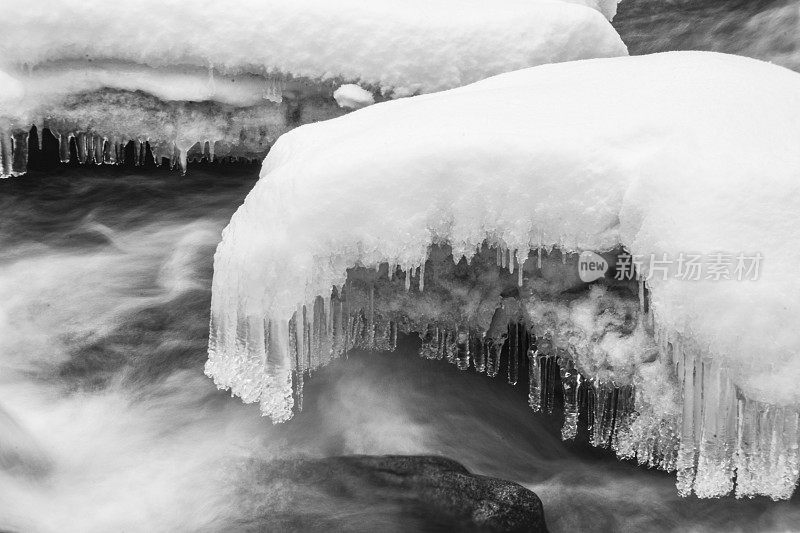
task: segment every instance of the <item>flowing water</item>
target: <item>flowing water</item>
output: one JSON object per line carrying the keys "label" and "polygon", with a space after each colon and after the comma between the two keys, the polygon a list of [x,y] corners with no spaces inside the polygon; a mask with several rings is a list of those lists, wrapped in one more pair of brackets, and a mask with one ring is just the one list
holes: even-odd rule
{"label": "flowing water", "polygon": [[[254,182],[258,167],[232,169],[195,167],[187,178],[163,170],[140,174],[120,169],[68,169],[0,181],[0,490],[0,531],[226,531],[270,525],[262,510],[264,499],[280,497],[264,489],[245,459],[365,453],[441,454],[460,461],[475,472],[515,480],[535,490],[544,502],[548,522],[553,531],[709,529],[715,530],[792,529],[800,518],[800,506],[792,502],[681,499],[677,497],[672,476],[623,463],[583,443],[561,443],[557,418],[529,411],[523,390],[443,363],[417,358],[415,339],[405,339],[395,354],[354,354],[314,374],[307,384],[305,410],[287,424],[273,426],[256,408],[218,391],[202,371],[206,353],[212,256],[222,228]],[[390,508],[384,518],[399,531],[406,526]],[[311,500],[299,513],[322,512]]]}

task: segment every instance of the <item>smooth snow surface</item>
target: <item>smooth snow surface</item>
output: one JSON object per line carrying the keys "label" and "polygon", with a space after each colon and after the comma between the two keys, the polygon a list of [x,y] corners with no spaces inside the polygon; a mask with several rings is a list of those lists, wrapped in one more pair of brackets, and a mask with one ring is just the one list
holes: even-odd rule
{"label": "smooth snow surface", "polygon": [[[121,4],[110,10],[105,2],[94,0],[77,5],[52,0],[36,3],[13,1],[3,7],[3,31],[0,35],[0,66],[30,67],[67,60],[93,61],[108,60],[158,67],[191,66],[231,73],[276,73],[313,79],[342,79],[361,82],[397,96],[445,89],[470,83],[495,74],[542,63],[627,54],[625,46],[607,20],[593,8],[555,0],[512,0],[491,4],[474,0],[414,0],[399,4],[387,2],[300,0],[289,2],[275,0],[239,2],[234,10],[226,3],[199,0],[189,5],[166,4],[153,0]],[[595,5],[595,1],[576,3]]]}
{"label": "smooth snow surface", "polygon": [[[775,498],[789,497],[797,477],[796,407],[800,394],[794,385],[800,378],[800,277],[800,236],[800,75],[756,60],[710,53],[683,52],[542,66],[506,74],[447,92],[378,104],[337,119],[299,128],[281,137],[263,163],[261,178],[225,231],[215,259],[208,374],[247,401],[261,401],[263,411],[279,421],[292,415],[289,318],[345,282],[347,267],[393,264],[418,277],[432,243],[449,242],[456,257],[471,257],[484,240],[500,246],[521,262],[537,247],[605,251],[620,245],[646,259],[641,271],[648,274],[650,253],[676,259],[682,254],[703,254],[705,264],[716,252],[763,256],[758,280],[679,280],[673,263],[667,277],[647,280],[656,342],[667,365],[674,365],[683,388],[684,415],[677,467],[680,492],[717,497],[733,489],[731,458],[761,457],[760,447],[785,437],[786,462],[740,463],[737,495],[767,494]],[[764,443],[745,439],[734,457],[731,440],[761,423]],[[750,402],[736,407],[731,385]],[[266,325],[266,336],[253,336],[258,324]],[[654,382],[666,385],[660,373]]]}

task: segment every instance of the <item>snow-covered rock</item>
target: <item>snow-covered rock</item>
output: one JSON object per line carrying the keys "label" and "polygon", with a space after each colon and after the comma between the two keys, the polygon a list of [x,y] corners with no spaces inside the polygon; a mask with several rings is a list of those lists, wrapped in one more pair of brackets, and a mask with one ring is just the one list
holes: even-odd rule
{"label": "snow-covered rock", "polygon": [[[128,140],[149,141],[157,162],[163,157],[179,160],[185,171],[186,156],[232,156],[261,157],[279,135],[297,125],[338,116],[367,102],[363,94],[357,102],[340,91],[341,107],[332,95],[337,85],[357,83],[365,89],[389,98],[453,88],[499,73],[545,63],[628,54],[625,46],[609,22],[589,4],[549,0],[511,0],[493,6],[477,0],[413,0],[402,4],[353,0],[248,1],[235,4],[202,0],[185,5],[148,0],[124,3],[111,9],[105,2],[90,0],[79,6],[53,0],[32,3],[12,1],[3,6],[0,52],[0,135],[15,153],[7,156],[0,175],[25,172],[26,155],[20,152],[31,124],[49,128],[61,139],[63,156],[68,159],[72,140],[84,134],[90,141],[76,143],[80,161],[115,163]],[[15,94],[13,105],[5,95]],[[17,94],[21,83],[24,96]]]}
{"label": "snow-covered rock", "polygon": [[[344,117],[299,128],[280,138],[262,166],[262,177],[226,228],[215,258],[208,372],[218,384],[249,401],[260,401],[264,412],[279,421],[292,415],[290,344],[296,341],[287,324],[294,314],[345,282],[348,267],[390,264],[412,272],[425,263],[430,244],[448,242],[456,257],[471,257],[484,241],[501,246],[521,265],[530,251],[555,246],[568,251],[608,251],[619,245],[644,259],[638,270],[648,278],[649,303],[661,360],[676,367],[685,405],[680,425],[679,488],[707,497],[732,490],[733,462],[738,456],[739,495],[765,494],[788,498],[797,478],[797,406],[800,402],[800,335],[796,326],[800,312],[800,236],[800,76],[788,70],[750,59],[711,53],[687,52],[548,65],[504,74],[456,90],[377,104]],[[717,280],[719,252],[733,262],[739,256],[763,258],[756,280]],[[683,254],[701,254],[704,277],[696,281],[680,280],[676,269]],[[776,438],[784,459],[770,463],[768,450]],[[664,272],[652,259],[672,260]],[[756,426],[758,437],[740,439]]]}
{"label": "snow-covered rock", "polygon": [[494,74],[543,63],[625,54],[625,47],[611,25],[593,9],[556,0],[512,0],[491,4],[474,0],[413,0],[401,3],[381,2],[305,0],[270,0],[239,2],[235,5],[207,0],[197,0],[189,6],[149,0],[123,4],[110,9],[105,1],[93,0],[77,5],[50,0],[35,3],[14,1],[3,6],[3,31],[0,37],[0,63],[33,66],[68,60],[90,61],[111,60],[154,67],[191,66],[225,72],[280,73],[312,79],[344,78],[400,95],[441,90],[470,83]]}

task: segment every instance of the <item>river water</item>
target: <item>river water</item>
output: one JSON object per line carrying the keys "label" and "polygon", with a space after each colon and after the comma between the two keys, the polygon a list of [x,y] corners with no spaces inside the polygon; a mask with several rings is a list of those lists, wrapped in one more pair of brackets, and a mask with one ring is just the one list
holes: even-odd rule
{"label": "river water", "polygon": [[[220,232],[257,177],[257,167],[221,168],[196,166],[187,177],[159,170],[141,174],[121,169],[66,169],[0,181],[0,470],[0,531],[228,531],[270,524],[259,510],[259,499],[271,498],[246,467],[245,459],[365,453],[442,454],[460,461],[475,472],[515,480],[535,490],[542,498],[553,531],[666,530],[690,528],[715,530],[792,529],[799,522],[800,509],[795,502],[678,499],[672,476],[623,463],[582,443],[562,443],[556,417],[531,413],[519,388],[416,355],[414,339],[406,339],[393,354],[354,354],[313,375],[306,385],[304,411],[287,424],[273,426],[257,409],[219,391],[202,373],[206,349],[212,257]],[[404,529],[397,516],[386,510],[388,523]],[[298,512],[314,512],[314,501]]]}

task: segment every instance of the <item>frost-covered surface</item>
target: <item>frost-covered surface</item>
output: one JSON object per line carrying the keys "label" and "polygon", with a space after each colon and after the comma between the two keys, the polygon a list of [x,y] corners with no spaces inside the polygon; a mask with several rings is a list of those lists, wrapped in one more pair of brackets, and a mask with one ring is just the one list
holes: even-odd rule
{"label": "frost-covered surface", "polygon": [[[261,179],[227,227],[215,258],[208,374],[247,401],[260,401],[265,413],[280,421],[292,414],[291,378],[299,329],[290,330],[289,320],[315,308],[315,299],[344,284],[350,266],[396,265],[420,280],[431,243],[448,242],[456,257],[471,257],[484,241],[506,250],[510,269],[540,248],[606,251],[621,245],[634,254],[759,254],[765,258],[758,281],[682,281],[673,274],[648,280],[649,322],[661,365],[674,365],[684,413],[652,413],[671,392],[662,372],[640,371],[636,418],[617,453],[655,464],[652,447],[669,445],[671,458],[659,466],[678,470],[679,491],[713,497],[733,490],[733,471],[738,472],[737,496],[789,497],[798,476],[797,419],[800,337],[794,326],[800,313],[800,249],[796,229],[800,220],[800,76],[783,68],[734,56],[686,52],[543,66],[502,75],[452,91],[374,105],[341,118],[300,128],[281,137],[263,164]],[[679,431],[655,437],[653,431],[675,426]],[[580,309],[573,309],[572,325],[581,326]]]}
{"label": "frost-covered surface", "polygon": [[339,116],[346,110],[370,104],[376,95],[381,99],[452,88],[509,70],[558,61],[625,55],[628,51],[611,25],[598,11],[609,12],[605,1],[600,7],[595,1],[515,0],[492,6],[479,1],[419,0],[404,3],[318,0],[238,2],[234,10],[230,5],[206,0],[169,8],[154,0],[125,3],[112,9],[97,0],[77,6],[52,0],[34,3],[10,2],[2,8],[3,30],[0,34],[0,143],[8,147],[0,152],[0,175],[25,173],[27,133],[32,124],[51,130],[61,142],[63,157],[69,157],[71,143],[82,135],[93,141],[74,143],[80,161],[116,163],[128,140],[149,141],[158,162],[165,156],[184,168],[191,155],[262,157],[278,135],[298,125]]}

